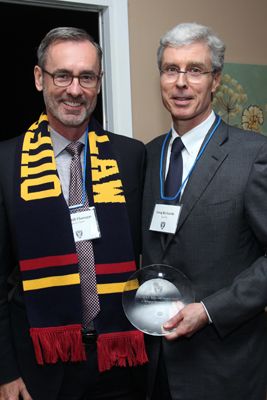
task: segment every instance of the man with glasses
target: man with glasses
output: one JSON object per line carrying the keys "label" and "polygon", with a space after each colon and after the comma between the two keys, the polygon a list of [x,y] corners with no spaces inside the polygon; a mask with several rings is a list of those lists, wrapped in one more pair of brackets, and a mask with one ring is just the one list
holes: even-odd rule
{"label": "man with glasses", "polygon": [[195,23],[184,23],[176,26],[162,37],[158,51],[158,61],[162,99],[172,118],[172,126],[169,133],[158,137],[147,144],[147,169],[145,181],[143,208],[143,265],[160,264],[168,265],[182,272],[190,281],[196,296],[163,325],[162,337],[147,336],[150,353],[150,394],[152,399],[195,400],[265,400],[266,376],[266,349],[267,339],[266,318],[264,310],[267,303],[267,260],[266,256],[267,236],[267,138],[257,133],[244,131],[226,124],[212,109],[212,98],[219,84],[223,67],[225,46],[219,37],[208,27]]}
{"label": "man with glasses", "polygon": [[37,51],[38,64],[34,68],[35,85],[38,91],[43,92],[45,110],[23,135],[1,143],[0,157],[0,400],[51,400],[110,399],[133,400],[144,399],[145,365],[147,361],[143,335],[128,322],[123,311],[121,298],[124,284],[135,270],[140,256],[140,214],[145,150],[142,142],[105,131],[93,116],[101,86],[102,70],[101,66],[102,50],[84,30],[70,27],[58,27],[47,33]]}

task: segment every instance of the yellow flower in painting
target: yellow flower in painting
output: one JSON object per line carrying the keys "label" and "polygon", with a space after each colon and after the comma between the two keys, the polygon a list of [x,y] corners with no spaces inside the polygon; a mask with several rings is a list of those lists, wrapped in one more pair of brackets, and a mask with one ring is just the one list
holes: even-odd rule
{"label": "yellow flower in painting", "polygon": [[241,121],[242,127],[244,129],[251,130],[259,132],[260,130],[260,126],[263,125],[264,119],[263,110],[259,107],[255,105],[250,105],[250,106],[243,110]]}

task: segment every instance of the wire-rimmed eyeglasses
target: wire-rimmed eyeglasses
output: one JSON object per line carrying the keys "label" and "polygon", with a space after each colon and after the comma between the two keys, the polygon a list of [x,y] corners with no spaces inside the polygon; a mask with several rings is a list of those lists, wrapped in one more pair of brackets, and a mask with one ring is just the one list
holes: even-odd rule
{"label": "wire-rimmed eyeglasses", "polygon": [[175,82],[178,78],[180,74],[184,74],[188,81],[191,82],[199,82],[205,74],[214,73],[214,70],[206,71],[204,71],[197,67],[193,67],[186,69],[188,70],[183,71],[176,67],[172,66],[167,66],[169,67],[162,68],[160,71],[161,75],[165,80],[167,82],[171,83]]}

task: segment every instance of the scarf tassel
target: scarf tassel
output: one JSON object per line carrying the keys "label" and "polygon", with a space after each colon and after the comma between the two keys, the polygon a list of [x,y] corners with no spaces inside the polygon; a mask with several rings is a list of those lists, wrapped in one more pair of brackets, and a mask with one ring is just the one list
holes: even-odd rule
{"label": "scarf tassel", "polygon": [[131,331],[129,332],[119,332],[107,334],[103,334],[99,335],[97,342],[98,356],[98,363],[99,371],[102,372],[108,370],[114,366],[123,367],[130,366],[134,366],[141,365],[149,361],[146,353],[144,341],[144,336],[142,332],[136,331]]}
{"label": "scarf tassel", "polygon": [[51,327],[41,328],[31,328],[30,333],[32,338],[36,359],[38,364],[42,365],[45,363],[49,363],[53,364],[60,360],[64,362],[70,361],[77,362],[86,360],[86,355],[83,343],[82,344],[81,325],[72,325],[70,326]]}

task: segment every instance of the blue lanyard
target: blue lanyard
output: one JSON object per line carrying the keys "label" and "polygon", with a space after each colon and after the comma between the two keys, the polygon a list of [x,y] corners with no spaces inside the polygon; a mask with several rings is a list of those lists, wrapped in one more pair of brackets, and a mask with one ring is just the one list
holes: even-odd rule
{"label": "blue lanyard", "polygon": [[88,129],[87,127],[85,140],[84,157],[84,161],[83,166],[84,166],[83,170],[82,183],[82,203],[75,205],[68,206],[70,210],[78,208],[83,207],[85,203],[86,187],[86,167],[87,161],[88,143]]}
{"label": "blue lanyard", "polygon": [[160,165],[160,189],[161,199],[164,200],[175,200],[180,194],[182,190],[192,173],[199,159],[200,159],[206,148],[213,135],[221,122],[221,117],[218,117],[217,121],[213,129],[204,144],[195,161],[188,174],[182,183],[177,192],[174,196],[170,196],[168,197],[164,195],[164,184],[165,180],[163,176],[163,162],[165,151],[166,144],[171,134],[171,129],[168,133],[163,143],[161,152]]}

